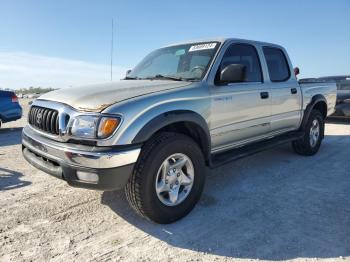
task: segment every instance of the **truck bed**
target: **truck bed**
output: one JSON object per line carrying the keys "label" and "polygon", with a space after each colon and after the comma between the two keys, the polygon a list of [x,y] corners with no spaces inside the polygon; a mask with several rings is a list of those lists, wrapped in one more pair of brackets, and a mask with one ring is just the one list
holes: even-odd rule
{"label": "truck bed", "polygon": [[317,80],[318,79],[312,80],[308,79],[307,81],[299,81],[299,84],[301,88],[303,95],[303,109],[305,110],[307,106],[311,101],[312,97],[318,94],[323,94],[327,102],[327,106],[328,110],[327,115],[328,116],[334,113],[334,109],[336,104],[337,92],[337,88],[335,83],[328,82]]}

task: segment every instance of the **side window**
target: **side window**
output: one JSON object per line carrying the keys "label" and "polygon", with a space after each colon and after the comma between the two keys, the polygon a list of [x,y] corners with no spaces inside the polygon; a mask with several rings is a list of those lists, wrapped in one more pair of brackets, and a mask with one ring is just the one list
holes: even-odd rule
{"label": "side window", "polygon": [[246,74],[244,82],[262,82],[262,74],[260,62],[257,52],[254,46],[247,44],[232,44],[226,51],[222,60],[219,68],[219,72],[227,66],[231,64],[241,64],[245,66],[245,72]]}
{"label": "side window", "polygon": [[280,82],[288,80],[290,77],[290,71],[288,63],[283,51],[277,48],[268,47],[264,47],[263,50],[268,69],[269,74],[271,82]]}

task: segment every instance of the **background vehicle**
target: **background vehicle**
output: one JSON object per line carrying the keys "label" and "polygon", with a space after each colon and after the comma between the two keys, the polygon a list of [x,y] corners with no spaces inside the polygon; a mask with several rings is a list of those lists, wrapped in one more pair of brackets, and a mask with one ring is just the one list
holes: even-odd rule
{"label": "background vehicle", "polygon": [[159,223],[169,223],[181,218],[191,211],[200,197],[205,179],[205,166],[214,167],[244,156],[291,141],[296,154],[311,155],[317,153],[324,135],[324,118],[333,113],[336,100],[336,84],[315,82],[299,84],[294,75],[292,65],[284,48],[274,44],[238,39],[215,39],[210,41],[192,42],[165,47],[152,52],[129,73],[123,82],[95,86],[58,90],[45,94],[33,102],[29,115],[29,124],[23,130],[23,156],[34,166],[54,176],[65,179],[72,186],[104,190],[112,190],[124,187],[129,203],[140,215]]}
{"label": "background vehicle", "polygon": [[350,75],[345,75],[341,76],[331,76],[315,78],[301,79],[300,81],[305,83],[309,81],[330,82],[332,82],[336,84],[337,88],[337,100],[335,109],[335,113],[330,116],[335,117],[350,117]]}
{"label": "background vehicle", "polygon": [[11,122],[9,121],[14,121],[21,118],[22,116],[22,109],[18,102],[18,99],[15,93],[11,91],[8,91],[0,90],[0,128],[2,123]]}

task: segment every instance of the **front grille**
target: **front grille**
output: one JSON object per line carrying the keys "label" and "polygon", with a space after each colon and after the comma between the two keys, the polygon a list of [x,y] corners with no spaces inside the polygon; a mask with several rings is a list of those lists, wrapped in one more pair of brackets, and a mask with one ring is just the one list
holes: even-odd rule
{"label": "front grille", "polygon": [[29,120],[30,125],[31,125],[43,131],[53,134],[58,135],[59,133],[59,115],[57,110],[42,107],[36,106],[32,106],[30,110],[28,118]]}

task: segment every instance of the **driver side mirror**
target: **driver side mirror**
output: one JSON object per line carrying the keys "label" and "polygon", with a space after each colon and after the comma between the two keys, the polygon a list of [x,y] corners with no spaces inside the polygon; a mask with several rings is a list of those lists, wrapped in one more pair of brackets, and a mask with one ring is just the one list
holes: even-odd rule
{"label": "driver side mirror", "polygon": [[241,64],[230,64],[220,71],[220,83],[224,84],[226,83],[239,82],[243,82],[245,78],[245,70],[246,66]]}
{"label": "driver side mirror", "polygon": [[131,73],[132,70],[130,69],[126,71],[126,76]]}

